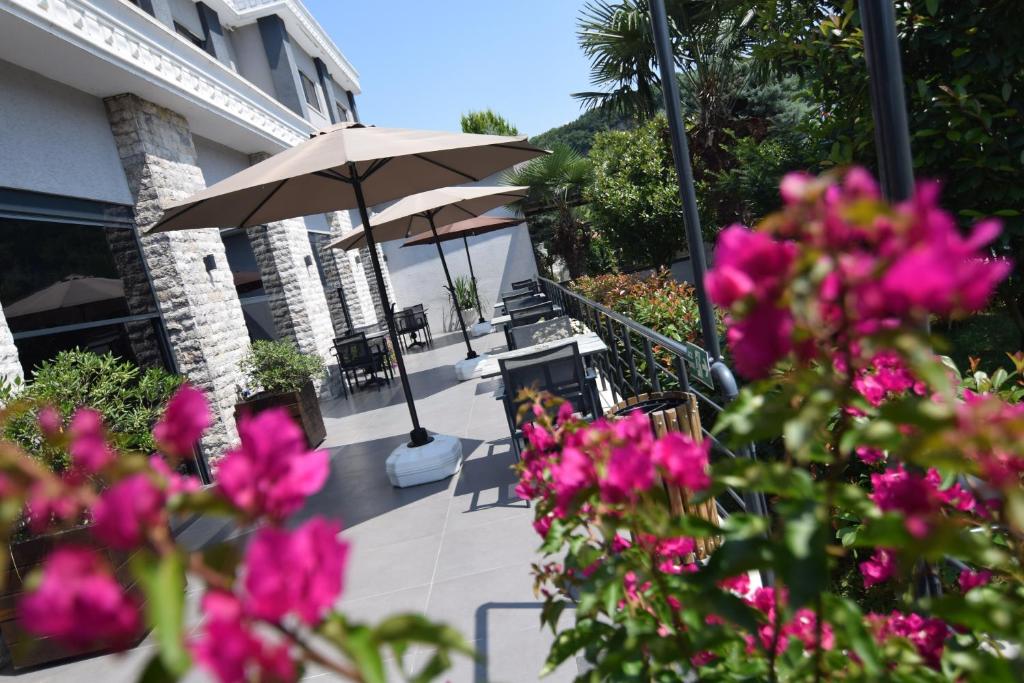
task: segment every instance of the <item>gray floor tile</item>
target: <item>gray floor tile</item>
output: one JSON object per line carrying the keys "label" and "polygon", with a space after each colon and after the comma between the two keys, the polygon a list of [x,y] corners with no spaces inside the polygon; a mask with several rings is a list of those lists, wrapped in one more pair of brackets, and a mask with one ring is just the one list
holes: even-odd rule
{"label": "gray floor tile", "polygon": [[352,599],[389,593],[408,588],[429,584],[433,577],[437,555],[442,536],[438,534],[401,542],[366,551],[357,551],[350,554],[347,570],[345,594]]}
{"label": "gray floor tile", "polygon": [[532,528],[528,511],[523,515],[463,529],[452,530],[444,535],[435,581],[441,581],[501,567],[520,564],[533,559],[537,545],[537,536]]}

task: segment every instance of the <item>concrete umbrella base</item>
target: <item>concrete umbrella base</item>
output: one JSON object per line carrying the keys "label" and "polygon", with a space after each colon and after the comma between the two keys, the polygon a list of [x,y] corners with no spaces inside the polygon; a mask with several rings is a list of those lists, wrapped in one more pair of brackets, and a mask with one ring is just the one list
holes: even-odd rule
{"label": "concrete umbrella base", "polygon": [[472,325],[470,329],[470,334],[474,337],[479,337],[490,333],[494,330],[492,324],[488,321],[483,321]]}
{"label": "concrete umbrella base", "polygon": [[434,440],[422,446],[414,447],[405,443],[394,450],[386,460],[386,471],[391,484],[396,487],[407,487],[441,480],[460,472],[463,454],[461,440],[453,436],[430,433]]}
{"label": "concrete umbrella base", "polygon": [[481,354],[473,358],[466,358],[457,362],[454,367],[456,376],[459,381],[465,381],[479,377],[481,370],[480,366],[481,362],[488,358],[487,354]]}

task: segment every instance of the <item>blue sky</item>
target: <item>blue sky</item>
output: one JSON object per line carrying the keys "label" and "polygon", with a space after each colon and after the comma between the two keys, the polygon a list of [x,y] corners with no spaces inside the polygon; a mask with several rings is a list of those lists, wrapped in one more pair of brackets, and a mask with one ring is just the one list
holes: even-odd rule
{"label": "blue sky", "polygon": [[376,125],[441,130],[459,130],[459,115],[469,110],[490,107],[513,122],[522,134],[536,134],[575,119],[581,111],[569,93],[589,89],[587,62],[576,44],[575,21],[583,0],[389,0],[306,0],[307,6],[359,72],[362,94],[357,100],[361,121]]}

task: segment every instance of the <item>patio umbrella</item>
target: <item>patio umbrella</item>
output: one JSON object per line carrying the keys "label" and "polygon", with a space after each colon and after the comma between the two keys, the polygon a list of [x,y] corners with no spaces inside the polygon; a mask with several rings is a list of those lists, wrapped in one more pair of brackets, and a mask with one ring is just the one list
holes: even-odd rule
{"label": "patio umbrella", "polygon": [[476,305],[479,317],[478,324],[485,322],[479,297],[476,280],[467,238],[513,226],[523,222],[520,218],[492,216],[481,216],[470,218],[443,226],[437,229],[436,235],[425,233],[417,237],[412,238],[403,243],[402,248],[452,240],[462,239],[476,299]]}
{"label": "patio umbrella", "polygon": [[[468,216],[474,218],[488,211],[524,198],[530,189],[525,186],[502,186],[463,186],[442,188],[406,197],[385,208],[372,216],[372,230],[366,231],[361,227],[327,245],[336,248],[349,249],[363,247],[371,232],[376,241],[400,239],[425,232],[437,237],[437,222],[446,223]],[[456,300],[456,315],[467,349],[467,360],[478,358],[477,354],[473,348]],[[439,240],[436,245],[447,283],[447,288],[455,301],[455,288]]]}
{"label": "patio umbrella", "polygon": [[[297,145],[237,173],[165,209],[164,216],[147,232],[216,227],[250,227],[305,215],[358,208],[363,225],[369,225],[368,207],[434,188],[478,180],[545,152],[527,142],[525,136],[512,137],[369,127],[356,123],[342,123],[328,128]],[[425,446],[432,439],[420,425],[392,315],[372,230],[367,233],[367,243],[412,425],[410,447]]]}

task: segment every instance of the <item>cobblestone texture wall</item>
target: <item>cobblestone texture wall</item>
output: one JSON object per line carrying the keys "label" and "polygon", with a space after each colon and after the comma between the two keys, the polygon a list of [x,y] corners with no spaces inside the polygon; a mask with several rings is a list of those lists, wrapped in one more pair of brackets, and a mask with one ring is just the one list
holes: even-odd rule
{"label": "cobblestone texture wall", "polygon": [[[373,268],[368,247],[362,247],[359,251],[367,282],[374,312],[378,320],[383,320],[384,313],[379,290]],[[390,303],[395,304],[395,311],[401,310],[402,305],[395,300],[394,294],[387,263],[381,246],[377,244],[376,248],[385,284],[385,292]]]}
{"label": "cobblestone texture wall", "polygon": [[11,334],[3,312],[2,307],[0,307],[0,378],[5,379],[10,379],[23,376],[22,369],[19,360],[18,352]]}
{"label": "cobblestone texture wall", "polygon": [[[162,310],[170,345],[180,370],[207,393],[214,415],[214,424],[202,441],[211,465],[237,440],[233,411],[242,377],[237,366],[248,349],[248,334],[219,231],[215,228],[144,235],[144,231],[160,217],[164,205],[206,187],[186,119],[178,114],[128,93],[105,99],[108,118],[135,203],[135,214],[144,256],[149,267],[157,300]],[[212,255],[217,267],[208,272],[203,262],[206,255]]]}
{"label": "cobblestone texture wall", "polygon": [[[339,286],[343,288],[346,302],[353,325],[357,327],[376,323],[378,319],[374,307],[367,278],[373,276],[368,263],[365,272],[362,259],[356,251],[347,252],[336,249],[324,249],[321,255],[329,290],[328,295],[334,314],[335,326],[344,325],[344,315],[341,309],[341,299],[337,292]],[[332,237],[339,236],[352,229],[352,222],[349,212],[342,211],[325,214],[332,231]]]}
{"label": "cobblestone texture wall", "polygon": [[[328,367],[327,380],[314,382],[323,396],[337,396],[341,389],[341,377],[333,347],[334,329],[324,290],[314,261],[305,223],[301,217],[249,229],[247,233],[260,271],[264,288],[278,334],[294,342],[302,353],[320,355]],[[251,162],[256,163],[264,157],[254,157]]]}

